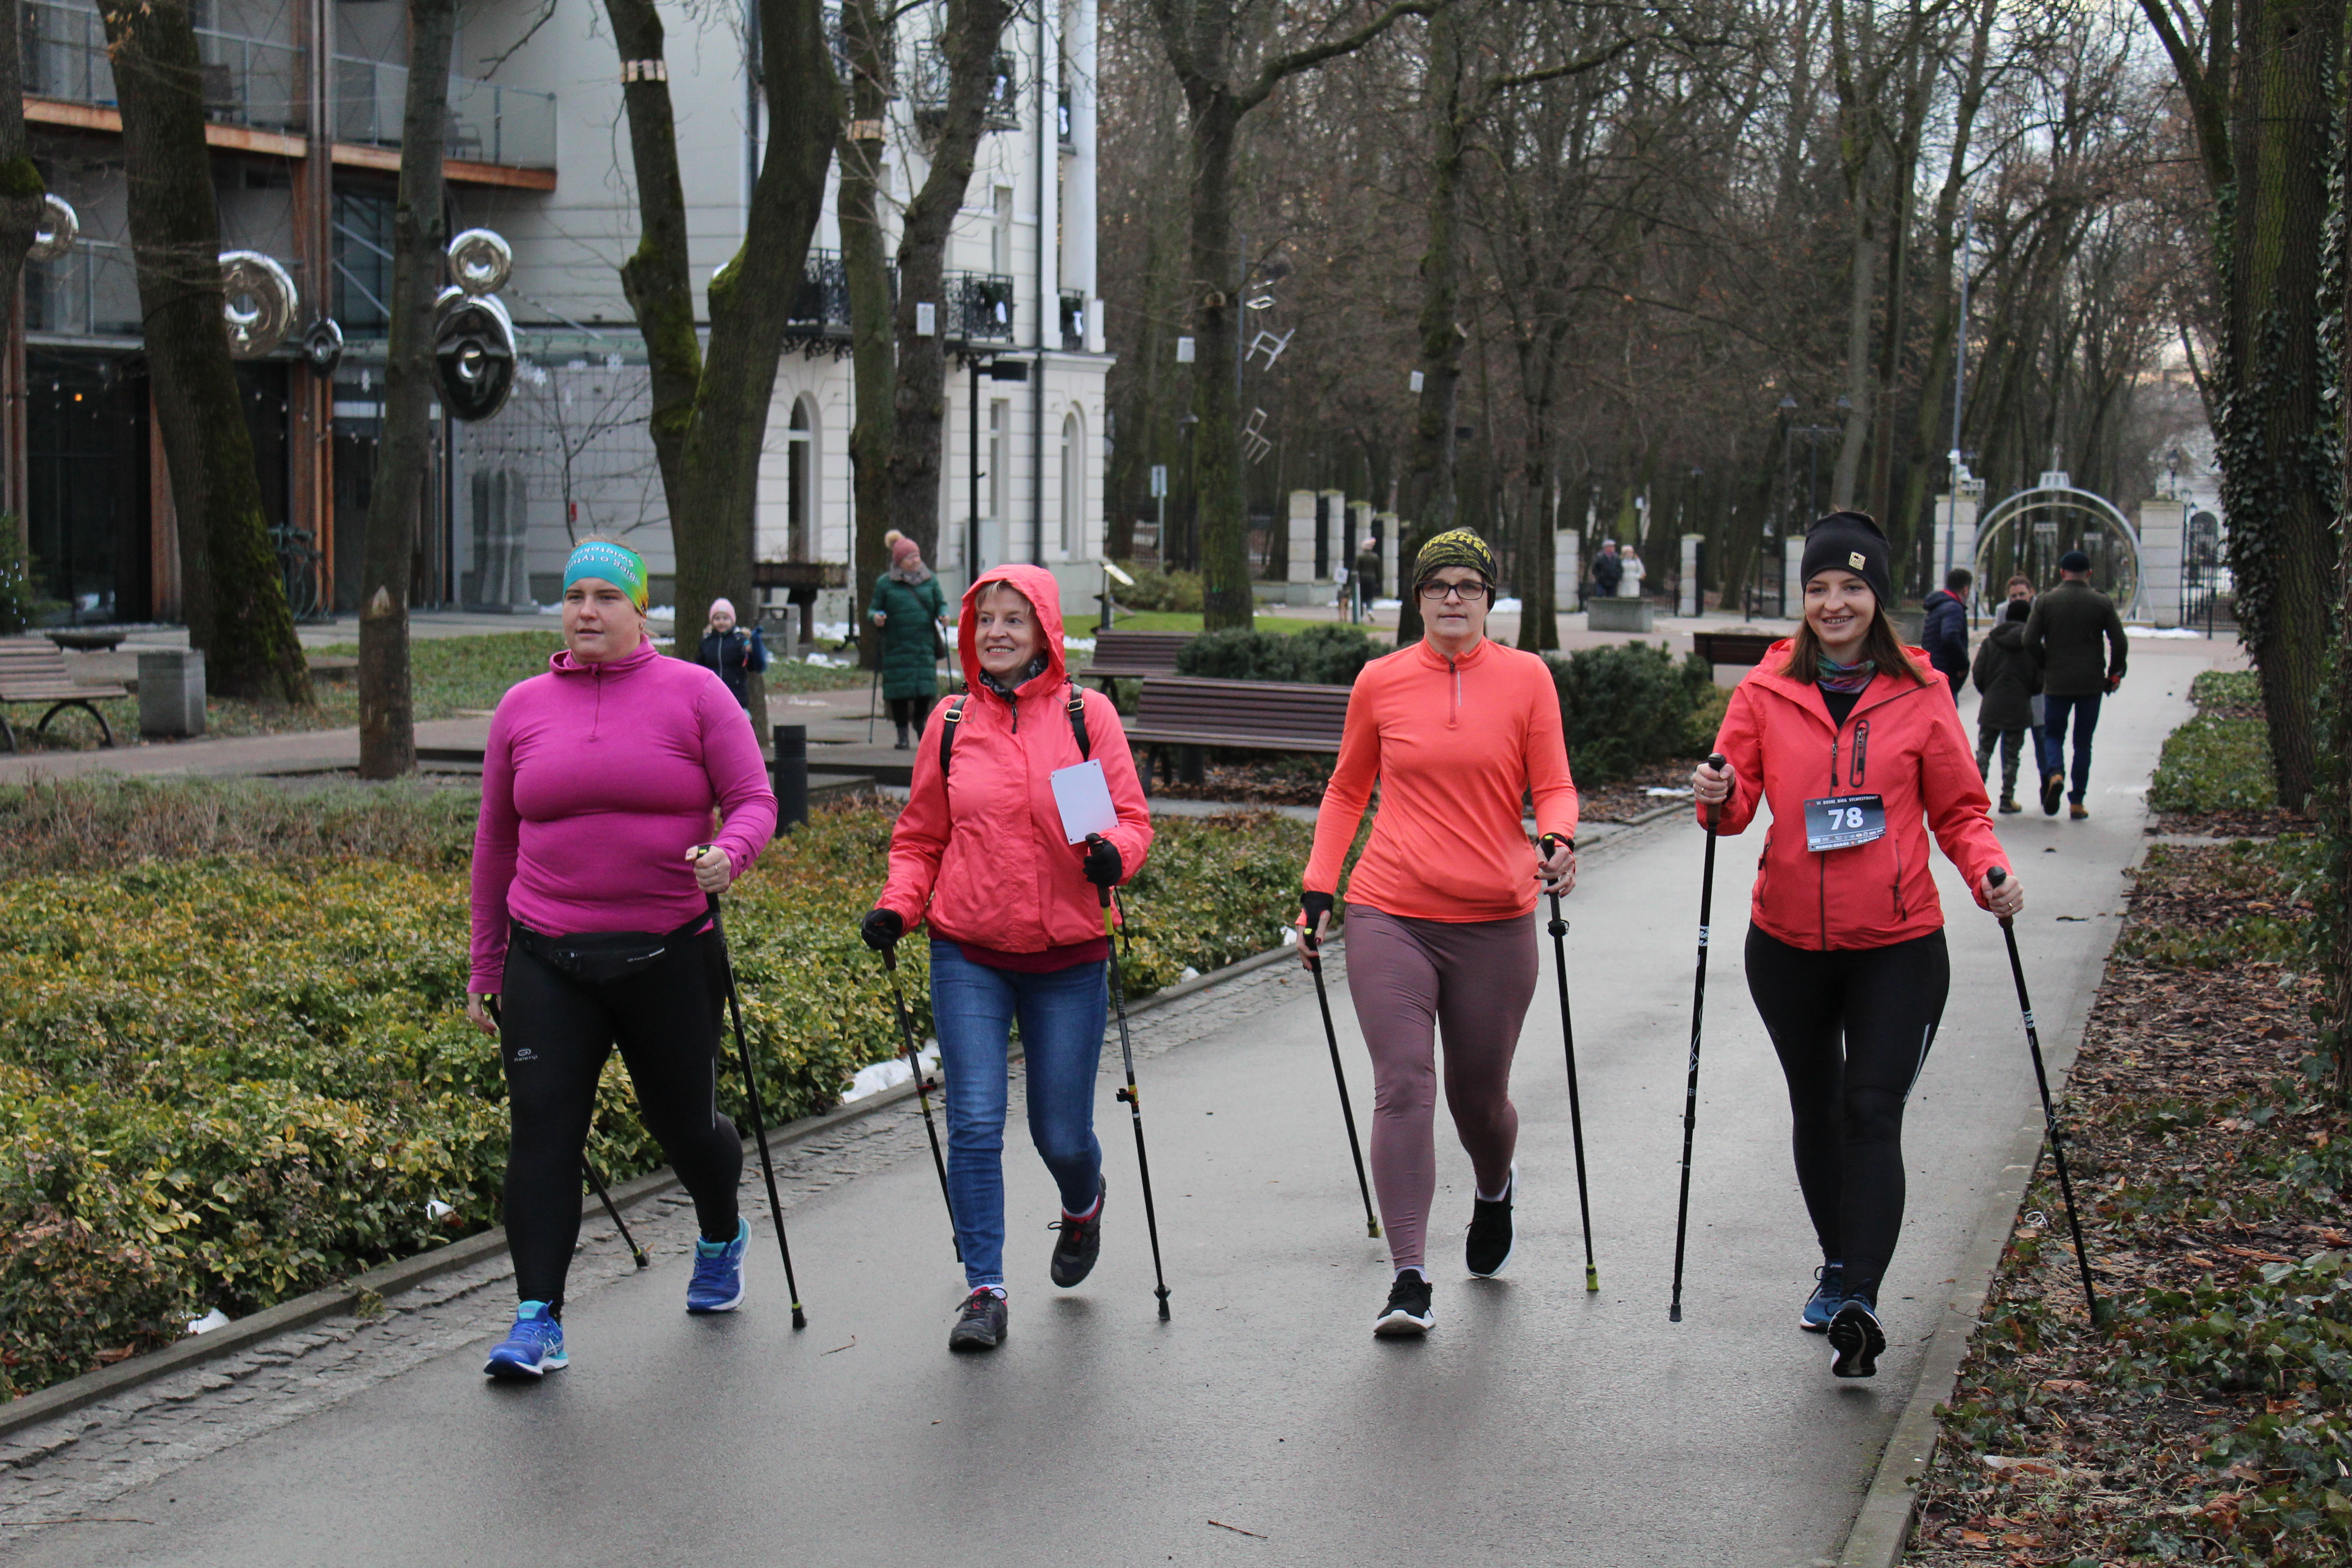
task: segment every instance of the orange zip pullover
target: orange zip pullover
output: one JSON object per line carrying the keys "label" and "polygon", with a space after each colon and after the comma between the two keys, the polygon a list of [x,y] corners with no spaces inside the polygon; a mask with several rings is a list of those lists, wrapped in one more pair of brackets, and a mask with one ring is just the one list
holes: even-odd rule
{"label": "orange zip pullover", "polygon": [[1370,842],[1349,879],[1348,900],[1397,917],[1454,922],[1493,921],[1527,914],[1538,900],[1538,857],[1523,827],[1522,796],[1532,795],[1538,831],[1573,838],[1579,816],[1556,688],[1543,658],[1483,639],[1451,662],[1422,641],[1367,664],[1354,683],[1338,761],[1321,804],[1305,886],[1309,891],[1337,892],[1341,867],[1378,781],[1381,804]]}

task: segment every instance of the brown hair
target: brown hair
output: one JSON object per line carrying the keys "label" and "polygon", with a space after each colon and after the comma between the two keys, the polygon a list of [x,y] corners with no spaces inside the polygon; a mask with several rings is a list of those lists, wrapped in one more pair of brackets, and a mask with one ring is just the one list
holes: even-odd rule
{"label": "brown hair", "polygon": [[[1864,637],[1862,658],[1875,664],[1878,671],[1910,679],[1916,686],[1928,684],[1905,649],[1896,628],[1883,608],[1877,608]],[[1781,673],[1789,679],[1810,683],[1819,679],[1819,661],[1824,655],[1823,647],[1809,621],[1801,620],[1792,641],[1791,654]]]}
{"label": "brown hair", "polygon": [[975,611],[999,592],[1010,595],[1014,597],[1034,616],[1036,612],[1034,603],[1009,581],[1001,578],[984,583],[972,602]]}

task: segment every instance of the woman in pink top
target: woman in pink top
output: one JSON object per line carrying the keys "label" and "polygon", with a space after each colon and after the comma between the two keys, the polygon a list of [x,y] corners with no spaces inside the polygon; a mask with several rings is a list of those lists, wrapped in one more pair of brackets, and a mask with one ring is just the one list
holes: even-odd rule
{"label": "woman in pink top", "polygon": [[[1496,574],[1492,550],[1476,534],[1459,529],[1433,538],[1416,556],[1412,580],[1426,626],[1423,640],[1365,666],[1350,697],[1339,755],[1322,802],[1301,905],[1308,953],[1316,950],[1334,911],[1342,865],[1377,781],[1381,803],[1370,839],[1348,884],[1349,988],[1373,1064],[1376,1089],[1370,1157],[1396,1276],[1373,1331],[1381,1335],[1421,1335],[1434,1324],[1423,1235],[1434,1188],[1435,1044],[1444,1030],[1445,1099],[1477,1181],[1465,1261],[1476,1277],[1499,1274],[1512,1254],[1517,1115],[1507,1087],[1519,1029],[1538,981],[1537,891],[1574,887],[1577,806],[1555,685],[1544,659],[1486,641],[1484,630]],[[1539,855],[1524,832],[1521,800],[1531,795],[1546,853]]]}
{"label": "woman in pink top", "polygon": [[[603,1065],[617,1043],[635,1088],[640,1114],[694,1199],[702,1235],[686,1302],[689,1312],[731,1311],[741,1300],[741,1260],[750,1232],[735,1204],[742,1154],[737,1130],[714,1104],[723,973],[709,920],[710,900],[751,865],[775,828],[776,808],[756,739],[740,707],[711,669],[660,655],[644,635],[646,570],[635,551],[606,541],[581,544],[567,563],[562,603],[566,649],[501,700],[489,730],[472,869],[472,963],[467,1016],[500,1040],[512,1126],[503,1206],[520,1301],[513,1329],[484,1367],[496,1379],[531,1380],[568,1364],[560,1319],[564,1279],[580,1225],[583,1153]],[[714,841],[709,828],[714,805],[725,816]]]}

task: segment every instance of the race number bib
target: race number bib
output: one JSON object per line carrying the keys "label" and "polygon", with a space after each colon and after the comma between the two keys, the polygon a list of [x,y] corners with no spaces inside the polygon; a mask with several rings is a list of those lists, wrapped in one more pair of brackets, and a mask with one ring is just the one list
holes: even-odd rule
{"label": "race number bib", "polygon": [[1874,794],[1855,794],[1809,800],[1803,805],[1808,850],[1820,852],[1864,845],[1882,837],[1887,828],[1883,797]]}

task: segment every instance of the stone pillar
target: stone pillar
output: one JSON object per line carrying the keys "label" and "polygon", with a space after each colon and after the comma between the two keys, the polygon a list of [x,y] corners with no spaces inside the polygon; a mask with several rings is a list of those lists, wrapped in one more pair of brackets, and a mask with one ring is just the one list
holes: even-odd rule
{"label": "stone pillar", "polygon": [[[1402,580],[1403,564],[1401,560],[1402,523],[1395,512],[1377,513],[1383,573],[1383,584],[1387,596],[1402,600],[1410,585]],[[1370,502],[1359,502],[1354,505],[1361,510],[1364,532],[1373,532],[1373,515]]]}
{"label": "stone pillar", "polygon": [[[1940,588],[1948,572],[1957,567],[1976,574],[1977,525],[1980,503],[1977,496],[1964,493],[1958,496],[1937,494],[1930,512],[1935,585]],[[1978,582],[1972,593],[1979,603],[1997,602],[2001,596],[1998,585]]]}
{"label": "stone pillar", "polygon": [[1803,612],[1803,585],[1800,573],[1806,541],[1800,536],[1785,539],[1784,543],[1784,615],[1791,620],[1801,619]]}
{"label": "stone pillar", "polygon": [[141,734],[152,737],[181,737],[205,733],[205,661],[202,650],[177,648],[142,649],[137,658]]}
{"label": "stone pillar", "polygon": [[1700,556],[1704,535],[1686,533],[1680,537],[1680,568],[1676,613],[1685,618],[1701,614],[1703,585],[1700,581]]}
{"label": "stone pillar", "polygon": [[1581,608],[1581,588],[1580,534],[1575,530],[1555,530],[1553,534],[1555,553],[1553,581],[1556,613],[1572,613]]}
{"label": "stone pillar", "polygon": [[1317,500],[1315,492],[1302,489],[1290,492],[1288,502],[1288,552],[1286,582],[1296,584],[1308,584],[1315,580],[1317,531]]}
{"label": "stone pillar", "polygon": [[2126,616],[2136,612],[2148,616],[2158,627],[2173,627],[2180,623],[2183,571],[2189,504],[2179,500],[2151,499],[2142,503],[2137,516],[2138,596],[2134,605],[2119,606]]}

